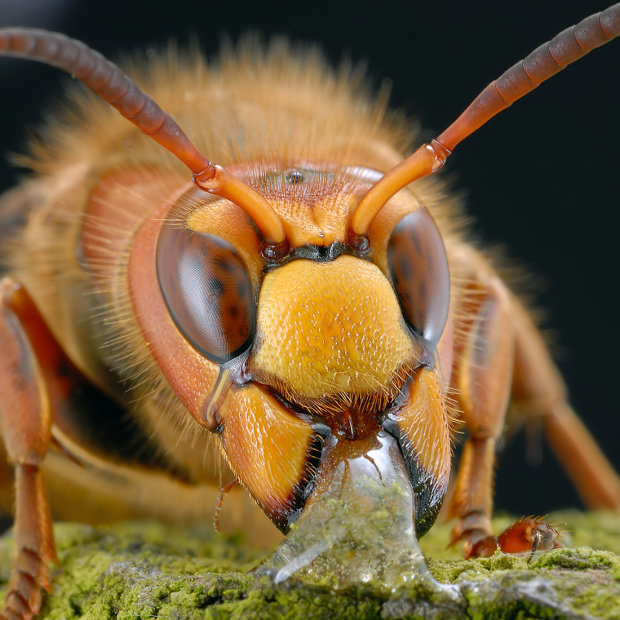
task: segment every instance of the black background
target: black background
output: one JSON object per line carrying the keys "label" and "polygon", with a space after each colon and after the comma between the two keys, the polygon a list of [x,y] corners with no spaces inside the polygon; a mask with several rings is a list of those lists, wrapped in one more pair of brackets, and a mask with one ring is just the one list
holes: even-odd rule
{"label": "black background", "polygon": [[[515,260],[532,274],[538,306],[546,309],[557,344],[555,351],[574,404],[616,467],[620,469],[617,359],[620,346],[617,296],[618,242],[618,156],[615,150],[620,140],[620,43],[612,43],[575,64],[495,119],[459,147],[446,166],[466,196],[468,212],[476,218],[476,235],[490,245],[501,243]],[[392,81],[392,104],[421,121],[433,137],[453,120],[484,85],[557,32],[605,6],[594,2],[526,1],[511,5],[495,2],[409,2],[406,6],[385,2],[336,2],[244,3],[131,1],[81,2],[74,0],[0,0],[0,25],[30,25],[56,29],[80,39],[113,59],[118,52],[163,45],[172,38],[184,43],[190,34],[197,35],[208,54],[216,53],[223,32],[235,38],[247,31],[286,35],[296,41],[319,43],[334,63],[344,56],[366,61],[370,78],[376,86],[386,78]],[[525,463],[525,440],[522,435],[508,445],[498,467],[497,507],[519,514],[541,514],[556,508],[579,505],[578,498],[545,445],[542,464],[533,468]],[[22,147],[26,127],[38,123],[50,97],[59,97],[62,76],[55,70],[24,61],[0,60],[0,150],[5,153]],[[3,163],[0,167],[0,190],[14,184],[18,172]]]}

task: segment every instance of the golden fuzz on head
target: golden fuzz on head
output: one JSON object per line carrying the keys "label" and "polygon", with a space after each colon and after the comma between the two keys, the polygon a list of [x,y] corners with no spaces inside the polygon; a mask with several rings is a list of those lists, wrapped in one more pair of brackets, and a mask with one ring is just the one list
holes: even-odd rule
{"label": "golden fuzz on head", "polygon": [[[344,62],[335,72],[316,48],[296,47],[284,39],[275,39],[265,46],[255,35],[244,38],[237,46],[226,44],[218,59],[208,63],[197,49],[181,52],[173,45],[163,52],[145,60],[135,58],[123,64],[126,73],[165,110],[171,114],[199,149],[210,159],[223,165],[254,159],[314,159],[350,163],[362,153],[377,167],[393,166],[410,145],[414,134],[411,125],[403,122],[402,115],[387,111],[387,96],[371,97],[362,70]],[[164,149],[156,145],[102,100],[78,84],[71,88],[71,97],[76,103],[67,110],[66,102],[58,120],[57,112],[45,131],[43,142],[34,144],[32,165],[47,172],[67,163],[89,161],[104,168],[120,159],[180,166]]]}

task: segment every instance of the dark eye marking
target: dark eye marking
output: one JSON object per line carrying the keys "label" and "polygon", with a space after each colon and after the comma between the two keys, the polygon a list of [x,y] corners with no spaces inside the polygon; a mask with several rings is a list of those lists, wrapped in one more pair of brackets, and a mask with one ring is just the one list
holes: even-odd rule
{"label": "dark eye marking", "polygon": [[327,185],[332,185],[336,177],[336,171],[331,171],[311,168],[299,167],[300,168],[280,169],[276,169],[265,173],[261,175],[258,182],[261,189],[266,192],[274,190],[281,190],[284,185],[318,184]]}
{"label": "dark eye marking", "polygon": [[291,170],[285,173],[285,179],[287,183],[292,184],[298,184],[304,182],[304,173],[299,170]]}

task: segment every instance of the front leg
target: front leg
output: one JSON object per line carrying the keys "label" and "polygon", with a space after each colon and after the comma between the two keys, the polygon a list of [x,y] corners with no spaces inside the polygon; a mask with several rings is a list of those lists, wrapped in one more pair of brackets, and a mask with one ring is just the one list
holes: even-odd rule
{"label": "front leg", "polygon": [[469,436],[464,446],[449,510],[449,517],[458,517],[458,521],[453,530],[452,541],[463,540],[465,553],[469,556],[474,546],[479,548],[491,539],[492,493],[496,443],[503,431],[512,379],[515,341],[513,322],[513,310],[509,293],[497,276],[490,274],[487,279],[479,281],[470,290],[469,317],[466,324],[461,327],[461,343],[458,350],[453,379],[465,423]]}
{"label": "front leg", "polygon": [[34,347],[48,347],[56,344],[23,288],[11,279],[0,279],[0,403],[0,426],[9,462],[15,468],[15,558],[10,577],[8,592],[0,618],[10,620],[33,618],[41,608],[42,591],[51,589],[49,563],[57,560],[49,508],[40,468],[51,441],[51,412],[49,392]]}
{"label": "front leg", "polygon": [[508,549],[514,548],[515,532],[526,531],[527,536],[521,536],[526,543],[520,552],[546,541],[553,546],[557,544],[553,528],[536,519],[521,520],[497,539],[492,536],[491,527],[493,476],[496,443],[503,430],[508,405],[524,418],[540,418],[552,448],[587,505],[592,508],[620,510],[620,479],[594,440],[568,403],[564,383],[550,356],[543,338],[529,315],[516,298],[510,294],[498,277],[480,255],[465,249],[455,258],[464,273],[458,274],[469,283],[455,329],[455,359],[452,382],[469,436],[465,443],[449,508],[448,517],[459,517],[451,541],[463,540],[466,554],[489,555],[499,546]]}

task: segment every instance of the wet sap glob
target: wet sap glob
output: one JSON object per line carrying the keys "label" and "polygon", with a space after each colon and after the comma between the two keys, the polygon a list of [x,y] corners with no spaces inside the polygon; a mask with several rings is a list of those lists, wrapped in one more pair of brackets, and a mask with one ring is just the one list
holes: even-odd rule
{"label": "wet sap glob", "polygon": [[425,564],[415,533],[415,498],[399,447],[391,436],[383,431],[368,440],[348,441],[331,437],[332,444],[327,446],[315,490],[311,494],[301,516],[285,540],[259,569],[259,573],[268,573],[277,584],[293,577],[337,587],[345,587],[357,584],[375,582],[391,589],[415,581],[423,581],[436,585]]}

